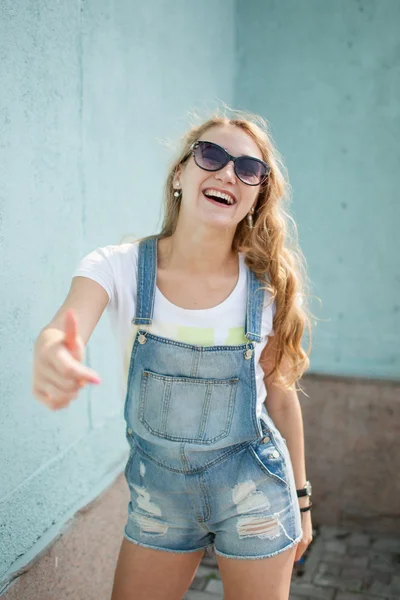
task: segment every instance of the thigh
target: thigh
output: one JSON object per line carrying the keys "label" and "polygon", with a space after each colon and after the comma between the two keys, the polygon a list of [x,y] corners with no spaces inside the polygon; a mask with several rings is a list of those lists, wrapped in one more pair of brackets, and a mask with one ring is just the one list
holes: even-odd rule
{"label": "thigh", "polygon": [[203,550],[187,553],[180,553],[155,550],[137,545],[123,538],[115,573],[112,596],[111,600],[180,600],[189,587],[193,579],[200,561],[204,553]]}
{"label": "thigh", "polygon": [[224,589],[224,600],[253,600],[257,598],[261,600],[288,600],[295,555],[296,545],[272,557],[260,559],[240,559],[228,558],[216,555]]}

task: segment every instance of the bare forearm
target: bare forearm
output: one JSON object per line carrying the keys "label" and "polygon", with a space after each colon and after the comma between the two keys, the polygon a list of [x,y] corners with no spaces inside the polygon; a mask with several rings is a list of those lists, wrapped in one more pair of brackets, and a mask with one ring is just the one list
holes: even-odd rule
{"label": "bare forearm", "polygon": [[[301,407],[296,393],[292,391],[292,396],[289,402],[277,407],[270,406],[265,402],[267,410],[277,428],[286,440],[292,463],[295,479],[297,489],[303,488],[307,478],[305,464],[304,433],[303,421]],[[308,497],[299,498],[299,503],[302,507],[308,504]]]}

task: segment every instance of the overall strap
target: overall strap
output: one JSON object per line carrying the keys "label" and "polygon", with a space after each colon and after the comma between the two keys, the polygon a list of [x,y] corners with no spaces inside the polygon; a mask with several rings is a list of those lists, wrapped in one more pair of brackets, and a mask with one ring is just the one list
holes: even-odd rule
{"label": "overall strap", "polygon": [[132,324],[137,325],[151,325],[152,321],[154,305],[156,285],[157,257],[157,235],[144,240],[139,243],[137,283],[136,315],[132,320]]}
{"label": "overall strap", "polygon": [[265,289],[261,287],[262,284],[253,271],[248,268],[247,303],[246,313],[245,336],[248,340],[256,342],[262,342],[262,337],[261,332],[263,307],[264,303]]}

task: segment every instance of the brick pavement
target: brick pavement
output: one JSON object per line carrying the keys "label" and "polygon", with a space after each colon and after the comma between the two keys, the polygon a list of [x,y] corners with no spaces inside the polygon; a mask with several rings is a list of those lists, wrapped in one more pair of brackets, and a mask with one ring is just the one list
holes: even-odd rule
{"label": "brick pavement", "polygon": [[[297,563],[292,576],[290,600],[400,600],[400,537],[364,532],[352,532],[334,527],[322,526],[315,529],[313,542],[305,553],[303,563]],[[223,600],[223,589],[214,553],[207,553],[202,560],[190,589],[185,595],[183,600]]]}

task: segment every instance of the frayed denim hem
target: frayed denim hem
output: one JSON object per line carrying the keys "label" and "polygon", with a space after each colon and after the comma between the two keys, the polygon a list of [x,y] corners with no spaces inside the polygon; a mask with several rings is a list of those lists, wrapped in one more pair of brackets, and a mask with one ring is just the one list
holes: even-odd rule
{"label": "frayed denim hem", "polygon": [[166,548],[140,542],[130,537],[124,532],[124,537],[130,542],[140,546],[152,549],[157,550],[173,553],[190,553],[195,552],[201,550],[206,550],[208,547],[213,546],[213,543],[206,545],[206,546],[188,550],[182,550]]}
{"label": "frayed denim hem", "polygon": [[302,531],[301,534],[290,543],[281,549],[269,554],[253,556],[240,556],[228,554],[222,552],[214,548],[216,554],[226,558],[239,559],[254,560],[266,558],[270,558],[283,552],[291,548],[295,545],[299,543],[303,535]]}

